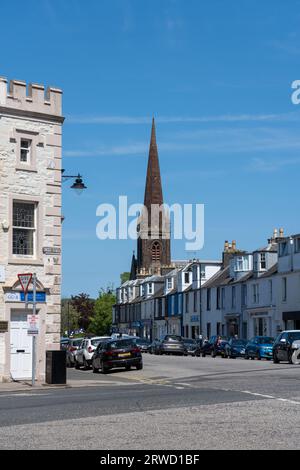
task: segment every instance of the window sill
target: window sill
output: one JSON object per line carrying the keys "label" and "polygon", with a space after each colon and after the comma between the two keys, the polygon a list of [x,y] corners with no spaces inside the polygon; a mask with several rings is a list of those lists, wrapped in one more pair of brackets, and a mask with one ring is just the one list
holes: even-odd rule
{"label": "window sill", "polygon": [[16,166],[16,171],[23,171],[36,173],[38,172],[36,168],[36,167],[24,165],[19,164],[19,165]]}
{"label": "window sill", "polygon": [[44,266],[44,263],[42,259],[38,259],[22,258],[11,258],[8,260],[8,264],[11,265],[29,265],[40,266]]}

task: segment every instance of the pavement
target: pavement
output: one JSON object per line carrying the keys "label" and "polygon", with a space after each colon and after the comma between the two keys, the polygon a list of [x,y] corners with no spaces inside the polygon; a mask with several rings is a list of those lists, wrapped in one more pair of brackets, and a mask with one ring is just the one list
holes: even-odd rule
{"label": "pavement", "polygon": [[33,389],[27,384],[0,384],[0,449],[104,449],[108,450],[147,449],[171,450],[234,449],[300,449],[300,369],[298,365],[281,364],[277,365],[267,361],[254,361],[183,357],[144,355],[144,370],[118,371],[105,375],[83,370],[68,370],[68,386],[37,386]]}

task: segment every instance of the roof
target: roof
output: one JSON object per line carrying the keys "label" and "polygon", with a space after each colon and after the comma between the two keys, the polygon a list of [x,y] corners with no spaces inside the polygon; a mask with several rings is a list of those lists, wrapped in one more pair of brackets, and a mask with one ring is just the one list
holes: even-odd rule
{"label": "roof", "polygon": [[222,269],[219,271],[207,281],[201,286],[205,288],[210,288],[228,284],[231,280],[229,276],[230,269],[228,265],[226,268]]}
{"label": "roof", "polygon": [[260,276],[260,278],[263,278],[268,277],[277,273],[278,271],[278,263],[277,263],[270,268],[270,269]]}

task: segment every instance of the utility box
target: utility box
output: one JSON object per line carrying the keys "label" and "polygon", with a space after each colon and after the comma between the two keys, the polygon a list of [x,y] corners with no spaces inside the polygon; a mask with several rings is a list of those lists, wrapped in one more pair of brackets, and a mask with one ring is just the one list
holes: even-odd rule
{"label": "utility box", "polygon": [[59,351],[52,350],[54,351],[46,351],[46,384],[66,384],[66,350],[57,350]]}

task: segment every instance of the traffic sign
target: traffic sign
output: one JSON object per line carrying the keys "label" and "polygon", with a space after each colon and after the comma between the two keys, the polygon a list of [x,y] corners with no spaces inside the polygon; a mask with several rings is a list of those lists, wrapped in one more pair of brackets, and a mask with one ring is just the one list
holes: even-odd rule
{"label": "traffic sign", "polygon": [[23,290],[25,294],[27,293],[28,289],[29,286],[32,278],[32,273],[26,273],[22,274],[18,274],[18,277]]}

